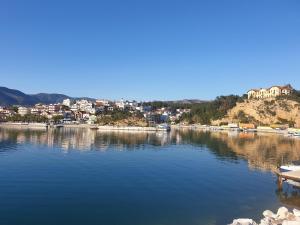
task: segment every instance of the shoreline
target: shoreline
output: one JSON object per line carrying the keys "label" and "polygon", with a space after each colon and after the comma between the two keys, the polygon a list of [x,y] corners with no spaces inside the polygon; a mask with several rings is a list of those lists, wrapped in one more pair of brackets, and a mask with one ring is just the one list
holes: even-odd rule
{"label": "shoreline", "polygon": [[50,129],[61,128],[74,128],[79,129],[77,128],[86,129],[93,129],[101,131],[138,131],[143,132],[147,131],[154,132],[158,132],[167,131],[166,129],[154,127],[148,127],[128,126],[103,126],[92,124],[71,124],[55,125],[52,127],[45,123],[22,123],[7,122],[3,123],[0,123],[0,128],[24,129],[44,129],[46,130],[50,128]]}
{"label": "shoreline", "polygon": [[300,129],[296,128],[289,128],[285,130],[278,130],[270,128],[264,127],[260,127],[253,129],[245,130],[243,131],[242,129],[238,128],[233,128],[221,126],[217,126],[199,125],[171,125],[171,128],[174,129],[180,130],[181,129],[200,130],[204,130],[213,132],[216,131],[238,132],[257,133],[267,133],[283,135],[288,135],[294,132],[299,132],[300,130]]}
{"label": "shoreline", "polygon": [[[160,128],[154,127],[149,127],[127,126],[112,126],[106,125],[104,126],[92,124],[69,124],[55,125],[52,127],[45,123],[28,123],[8,122],[0,123],[0,128],[28,129],[43,129],[47,130],[48,128],[52,129],[59,128],[75,128],[92,129],[106,131],[135,131],[146,132],[144,131],[157,132],[166,131],[168,130]],[[214,132],[224,131],[231,132],[236,132],[259,133],[267,133],[287,136],[292,135],[291,133],[295,132],[299,132],[300,129],[291,128],[284,130],[279,130],[262,127],[259,127],[255,129],[246,130],[242,131],[241,129],[237,128],[233,128],[221,126],[217,126],[199,125],[193,124],[195,125],[170,125],[171,130],[179,130],[183,129],[196,130],[200,130]]]}

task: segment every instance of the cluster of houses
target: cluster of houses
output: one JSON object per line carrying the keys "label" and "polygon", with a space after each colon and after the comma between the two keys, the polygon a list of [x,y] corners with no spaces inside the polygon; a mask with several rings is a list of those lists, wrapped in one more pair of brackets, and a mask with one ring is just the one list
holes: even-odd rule
{"label": "cluster of houses", "polygon": [[189,109],[180,109],[172,110],[168,108],[155,108],[155,109],[148,105],[141,102],[124,100],[116,101],[102,100],[100,99],[93,101],[83,99],[77,100],[66,99],[61,102],[63,103],[45,105],[47,104],[37,104],[32,107],[18,106],[20,107],[0,107],[0,120],[4,120],[9,117],[17,114],[21,116],[30,115],[38,115],[46,117],[50,120],[56,116],[62,117],[61,122],[66,123],[85,123],[92,124],[100,117],[105,114],[115,111],[127,111],[131,113],[139,112],[143,114],[146,119],[151,123],[158,124],[156,123],[173,122],[173,123],[180,118],[183,113],[189,112]]}
{"label": "cluster of houses", "polygon": [[273,86],[269,88],[252,89],[247,92],[248,98],[249,99],[259,99],[272,98],[283,95],[289,95],[292,93],[293,89],[291,85],[289,83],[288,85],[282,86]]}

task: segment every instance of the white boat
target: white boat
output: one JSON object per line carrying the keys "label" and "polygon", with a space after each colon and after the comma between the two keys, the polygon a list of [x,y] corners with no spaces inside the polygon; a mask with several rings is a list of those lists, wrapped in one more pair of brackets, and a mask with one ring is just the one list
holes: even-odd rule
{"label": "white boat", "polygon": [[171,129],[169,125],[167,124],[159,124],[161,125],[157,125],[156,128],[158,131],[170,131]]}
{"label": "white boat", "polygon": [[98,125],[91,125],[90,128],[92,130],[98,130],[99,129]]}
{"label": "white boat", "polygon": [[300,165],[294,164],[286,164],[288,165],[284,165],[280,166],[280,172],[283,172],[296,171],[300,170]]}
{"label": "white boat", "polygon": [[297,137],[300,137],[300,132],[295,132],[293,135]]}

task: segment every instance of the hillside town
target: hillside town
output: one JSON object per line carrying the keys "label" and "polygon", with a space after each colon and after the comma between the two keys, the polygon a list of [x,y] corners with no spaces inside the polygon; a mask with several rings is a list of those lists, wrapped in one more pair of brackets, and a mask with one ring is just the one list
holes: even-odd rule
{"label": "hillside town", "polygon": [[126,100],[112,101],[105,99],[79,99],[67,98],[56,104],[45,104],[39,103],[32,106],[17,105],[5,106],[0,106],[0,122],[35,123],[41,123],[51,125],[85,125],[89,125],[127,127],[156,127],[162,124],[185,126],[209,126],[213,129],[238,129],[252,131],[262,130],[266,131],[283,130],[300,127],[299,108],[299,91],[295,90],[290,84],[282,86],[273,86],[269,88],[252,89],[242,96],[235,95],[221,96],[212,101],[207,101],[192,103],[165,102],[161,101],[153,102],[141,102]]}
{"label": "hillside town", "polygon": [[0,107],[0,120],[5,121],[10,119],[17,120],[21,120],[27,116],[36,116],[35,119],[39,118],[39,119],[43,118],[45,123],[46,120],[54,123],[73,124],[94,124],[98,121],[107,121],[104,123],[109,124],[111,120],[107,119],[112,117],[117,114],[121,118],[135,116],[144,120],[147,124],[147,126],[163,123],[174,123],[181,118],[182,113],[188,113],[191,109],[183,109],[179,108],[174,110],[167,107],[153,107],[150,105],[146,105],[142,102],[124,100],[116,101],[112,101],[101,99],[93,101],[82,99],[79,100],[65,99],[61,103],[53,104],[37,104],[31,107],[20,106],[4,107]]}

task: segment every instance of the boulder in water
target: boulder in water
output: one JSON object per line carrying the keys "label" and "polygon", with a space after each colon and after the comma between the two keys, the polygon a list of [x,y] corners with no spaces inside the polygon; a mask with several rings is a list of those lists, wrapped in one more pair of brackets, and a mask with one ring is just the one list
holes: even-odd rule
{"label": "boulder in water", "polygon": [[257,225],[257,223],[251,219],[235,219],[231,225]]}
{"label": "boulder in water", "polygon": [[300,225],[300,222],[298,221],[294,221],[286,220],[284,221],[283,221],[282,225]]}
{"label": "boulder in water", "polygon": [[289,213],[287,208],[285,207],[280,207],[277,212],[276,217],[277,220],[283,220],[287,218]]}
{"label": "boulder in water", "polygon": [[267,218],[275,218],[276,217],[276,213],[275,215],[272,211],[268,210],[266,210],[263,212],[263,216]]}
{"label": "boulder in water", "polygon": [[273,225],[275,221],[273,218],[265,218],[261,220],[259,225]]}
{"label": "boulder in water", "polygon": [[296,217],[300,217],[300,210],[294,209],[293,208],[293,213]]}

